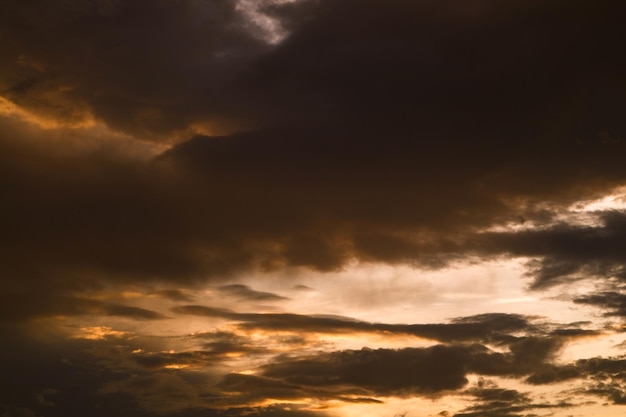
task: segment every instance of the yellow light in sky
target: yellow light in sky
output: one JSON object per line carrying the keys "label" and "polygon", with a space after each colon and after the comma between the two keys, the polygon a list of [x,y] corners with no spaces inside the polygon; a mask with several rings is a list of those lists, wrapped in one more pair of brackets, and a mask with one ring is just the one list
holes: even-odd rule
{"label": "yellow light in sky", "polygon": [[103,340],[110,337],[117,338],[132,336],[133,334],[129,332],[119,331],[114,330],[108,326],[94,326],[90,327],[81,327],[78,333],[73,336],[73,338],[87,339],[92,340]]}
{"label": "yellow light in sky", "polygon": [[83,119],[74,122],[56,120],[50,117],[45,117],[34,113],[17,105],[4,97],[0,96],[0,116],[7,116],[16,118],[34,125],[40,128],[48,130],[65,128],[76,129],[82,129],[95,127],[97,123],[93,117],[85,115]]}

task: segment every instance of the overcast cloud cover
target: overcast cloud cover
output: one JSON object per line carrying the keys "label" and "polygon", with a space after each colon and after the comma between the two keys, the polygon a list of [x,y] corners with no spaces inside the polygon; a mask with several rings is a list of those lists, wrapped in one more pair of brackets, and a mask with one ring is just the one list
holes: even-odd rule
{"label": "overcast cloud cover", "polygon": [[0,0],[0,278],[0,372],[0,417],[143,416],[290,416],[297,417],[406,416],[618,416],[626,403],[626,250],[626,67],[621,51],[626,50],[626,2],[607,0]]}

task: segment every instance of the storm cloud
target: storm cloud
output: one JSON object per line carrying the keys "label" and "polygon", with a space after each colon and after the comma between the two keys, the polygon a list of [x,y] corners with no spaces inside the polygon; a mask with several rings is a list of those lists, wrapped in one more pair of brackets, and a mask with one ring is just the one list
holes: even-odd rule
{"label": "storm cloud", "polygon": [[[626,215],[624,209],[626,125],[625,2],[573,0],[258,0],[0,0],[0,213],[0,334],[0,370],[10,378],[0,388],[0,416],[133,416],[326,416],[398,414],[447,397],[464,405],[423,412],[445,416],[519,416],[533,413],[578,414],[567,407],[591,407],[588,400],[624,404],[623,320],[626,315]],[[573,398],[546,402],[550,390],[563,397],[566,384]],[[358,291],[376,292],[376,304]],[[580,354],[586,342],[592,351]]]}

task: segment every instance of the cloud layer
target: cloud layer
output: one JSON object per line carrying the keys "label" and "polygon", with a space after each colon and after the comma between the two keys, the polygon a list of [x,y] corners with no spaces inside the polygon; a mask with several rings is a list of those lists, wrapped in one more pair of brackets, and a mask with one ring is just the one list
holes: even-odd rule
{"label": "cloud layer", "polygon": [[[622,205],[588,207],[592,201],[620,191],[626,181],[626,85],[623,59],[626,5],[615,1],[551,0],[442,0],[211,0],[0,0],[0,62],[0,243],[0,333],[0,371],[12,378],[0,388],[0,416],[240,416],[329,416],[413,413],[444,398],[452,402],[430,415],[480,416],[565,415],[606,401],[611,412],[626,401],[622,333],[626,312],[625,271],[626,215]],[[449,285],[446,303],[403,294],[402,305],[389,290],[366,316],[311,284],[317,280],[378,266],[411,269],[413,284],[429,271],[440,271]],[[493,304],[479,304],[451,267],[522,262],[520,276],[541,306],[558,301],[585,319],[570,324],[561,310],[540,318],[522,290],[509,299],[527,306],[522,315],[497,303],[517,284],[493,279]],[[427,308],[449,311],[450,320],[432,320],[422,315]],[[373,286],[375,272],[363,279],[352,277],[350,285]],[[356,300],[360,295],[353,287],[341,289]],[[581,356],[579,345],[593,347]]]}

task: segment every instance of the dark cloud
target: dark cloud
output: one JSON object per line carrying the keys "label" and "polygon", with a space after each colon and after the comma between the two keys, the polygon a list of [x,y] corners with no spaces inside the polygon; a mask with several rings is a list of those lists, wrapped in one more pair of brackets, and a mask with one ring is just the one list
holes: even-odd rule
{"label": "dark cloud", "polygon": [[478,417],[482,416],[507,417],[516,417],[528,415],[527,413],[532,410],[572,407],[572,404],[562,402],[557,404],[541,403],[533,403],[532,399],[527,395],[516,390],[499,388],[496,384],[487,380],[481,378],[475,386],[464,391],[464,394],[473,396],[478,402],[464,410],[460,413],[454,414],[454,417]]}
{"label": "dark cloud", "polygon": [[[195,305],[172,307],[173,313],[210,317],[222,318],[240,322],[239,327],[246,329],[259,329],[273,331],[279,331],[333,333],[379,332],[387,334],[410,335],[447,342],[472,341],[489,342],[499,344],[507,344],[516,342],[517,338],[510,335],[516,332],[542,332],[541,326],[533,324],[530,317],[525,317],[521,315],[492,313],[454,319],[451,323],[431,324],[395,324],[375,323],[360,321],[346,317],[305,315],[282,313],[238,313],[231,310]],[[562,335],[575,337],[589,334],[580,329],[580,333],[572,329],[571,333]]]}
{"label": "dark cloud", "polygon": [[27,328],[3,323],[0,326],[3,336],[3,342],[0,346],[0,368],[4,374],[11,377],[0,380],[0,411],[3,415],[28,417],[42,415],[54,417],[89,415],[103,417],[113,415],[147,417],[151,415],[138,407],[132,396],[125,394],[113,393],[100,396],[99,391],[103,383],[118,379],[122,374],[117,370],[104,365],[89,351],[97,346],[120,343],[118,341],[112,342],[75,339],[68,340],[58,336],[42,338],[42,334],[49,333],[49,328],[31,326]]}
{"label": "dark cloud", "polygon": [[[593,226],[579,226],[563,223],[538,230],[483,235],[485,245],[489,251],[499,251],[516,256],[535,258],[529,265],[529,274],[534,277],[533,287],[539,289],[565,282],[596,277],[624,279],[626,275],[626,259],[620,249],[626,242],[626,213],[619,211],[596,212],[598,224]],[[601,294],[596,298],[581,298],[580,303],[600,304]]]}
{"label": "dark cloud", "polygon": [[243,299],[254,301],[277,301],[286,300],[287,298],[273,293],[257,291],[250,288],[249,286],[240,284],[231,284],[218,287],[219,291],[226,295],[230,295],[238,298]]}
{"label": "dark cloud", "polygon": [[137,134],[150,133],[156,136],[202,122],[217,126],[248,122],[273,126],[287,119],[299,124],[340,123],[366,123],[387,130],[412,128],[437,139],[451,135],[477,138],[508,133],[508,139],[538,133],[557,139],[594,135],[600,131],[619,139],[624,126],[619,115],[624,106],[621,61],[612,51],[623,49],[623,29],[619,18],[624,6],[608,0],[590,5],[582,1],[510,2],[505,5],[487,0],[472,8],[457,0],[435,5],[428,1],[395,0],[381,4],[374,1],[306,1],[284,6],[263,2],[256,9],[274,17],[291,34],[282,43],[271,47],[261,40],[259,28],[233,1],[138,1],[109,0],[90,3],[76,0],[54,0],[4,4],[2,37],[12,40],[4,45],[3,94],[21,105],[47,115],[75,121],[90,112],[113,127]]}
{"label": "dark cloud", "polygon": [[619,69],[623,64],[612,52],[623,47],[621,22],[614,16],[624,12],[623,7],[607,0],[591,7],[583,1],[508,2],[505,6],[492,0],[469,6],[460,1],[433,2],[396,0],[382,4],[375,1],[326,1],[318,2],[310,20],[294,30],[291,36],[249,71],[249,84],[290,110],[289,119],[327,120],[382,127],[386,132],[399,128],[418,132],[432,140],[463,136],[462,140],[481,141],[487,136],[498,141],[514,141],[528,135],[544,134],[557,140],[605,129],[620,137],[624,127],[619,115],[625,101],[615,91],[623,91]]}
{"label": "dark cloud", "polygon": [[230,119],[242,112],[245,103],[240,101],[235,108],[231,103],[235,89],[225,90],[236,74],[266,46],[245,28],[245,18],[235,10],[235,2],[226,0],[212,1],[185,0],[180,2],[110,0],[105,1],[55,0],[15,3],[3,0],[2,37],[10,40],[0,51],[6,64],[1,73],[0,90],[3,96],[24,107],[44,116],[70,122],[79,122],[91,114],[114,128],[148,138],[167,137],[172,131],[188,129],[192,123],[205,121],[214,126],[231,123]]}
{"label": "dark cloud", "polygon": [[263,400],[267,398],[274,398],[283,400],[296,399],[305,397],[306,393],[299,385],[261,377],[250,375],[232,373],[225,376],[217,386],[225,393],[240,394],[248,398],[241,398],[235,402],[246,403]]}
{"label": "dark cloud", "polygon": [[169,366],[188,367],[193,367],[202,368],[208,366],[217,365],[227,361],[231,358],[244,355],[252,356],[273,353],[271,348],[256,344],[248,338],[234,333],[220,332],[213,332],[193,336],[203,340],[202,349],[196,350],[191,350],[180,352],[138,352],[133,354],[131,359],[139,365],[145,368],[152,369],[163,369]]}
{"label": "dark cloud", "polygon": [[618,292],[603,292],[580,297],[574,300],[575,303],[597,306],[607,310],[605,314],[608,316],[613,316],[626,317],[626,295]]}
{"label": "dark cloud", "polygon": [[624,384],[620,384],[612,382],[608,383],[600,382],[591,384],[586,390],[582,391],[587,394],[595,395],[606,398],[613,404],[626,405],[626,387]]}
{"label": "dark cloud", "polygon": [[33,291],[29,293],[8,293],[0,295],[0,319],[12,321],[17,320],[55,316],[77,316],[81,315],[100,316],[112,316],[123,317],[138,320],[160,320],[169,318],[164,315],[148,309],[132,306],[79,297],[37,292]]}
{"label": "dark cloud", "polygon": [[[54,349],[38,352],[37,339],[20,335],[6,331],[9,342],[3,346],[2,367],[12,374],[25,365],[23,361],[36,361],[21,381],[7,393],[20,388],[24,393],[4,400],[9,407],[33,407],[35,411],[46,407],[45,403],[51,401],[59,405],[58,415],[67,410],[79,411],[109,401],[101,413],[119,406],[121,415],[135,409],[138,415],[166,414],[192,416],[201,410],[210,415],[235,415],[243,410],[241,404],[266,404],[268,400],[300,403],[305,398],[329,401],[375,404],[390,396],[411,397],[451,394],[467,385],[467,374],[502,376],[518,378],[537,373],[551,366],[558,367],[550,362],[564,341],[561,336],[519,336],[520,332],[536,330],[507,326],[497,323],[498,314],[456,319],[456,323],[491,323],[501,332],[510,331],[516,333],[503,352],[494,351],[478,343],[439,345],[426,348],[370,349],[323,352],[308,354],[284,353],[243,334],[216,331],[186,336],[186,340],[199,343],[200,348],[189,348],[177,351],[163,349],[167,341],[146,337],[134,337],[121,340],[104,338],[96,340],[58,338],[44,343]],[[542,407],[536,404],[523,403],[524,395],[496,389],[470,393],[485,404],[472,410],[528,410]],[[600,379],[604,373],[617,373],[621,367],[618,361],[598,359],[577,363],[582,375],[595,375]],[[254,375],[233,373],[230,364],[234,355],[245,355],[249,358],[265,358],[262,366],[253,368]],[[78,394],[85,395],[84,402],[70,406],[65,401]],[[232,312],[216,310],[224,318],[235,319]],[[268,409],[252,407],[250,411],[263,415]],[[272,343],[284,343],[278,338],[272,338]],[[81,387],[75,387],[75,381],[81,381]],[[43,402],[38,397],[47,392]]]}
{"label": "dark cloud", "polygon": [[574,363],[563,365],[554,365],[546,366],[538,372],[530,376],[526,381],[532,384],[546,384],[578,379],[581,381],[576,391],[578,393],[605,398],[615,404],[623,404],[626,397],[626,379],[624,375],[626,368],[626,361],[623,357],[609,358],[594,357],[596,358],[583,359],[579,360]]}
{"label": "dark cloud", "polygon": [[333,390],[316,389],[312,390],[308,387],[298,384],[281,381],[280,379],[268,378],[260,376],[232,373],[225,376],[218,385],[224,394],[230,396],[229,401],[243,403],[252,403],[262,401],[268,398],[284,400],[296,400],[314,395],[320,400],[338,400],[350,403],[381,403],[383,402],[373,398],[358,395],[367,394],[367,391],[362,391],[351,389],[335,391]]}
{"label": "dark cloud", "polygon": [[468,352],[464,348],[440,346],[430,348],[418,349],[409,348],[396,351],[385,349],[335,352],[304,359],[287,360],[283,362],[267,365],[263,371],[263,375],[273,378],[283,379],[289,382],[313,387],[344,386],[362,388],[381,395],[390,395],[433,394],[441,391],[461,388],[467,381],[465,377],[465,358]]}
{"label": "dark cloud", "polygon": [[204,408],[186,410],[175,415],[182,417],[205,417],[208,415],[218,417],[238,417],[242,415],[257,417],[326,417],[330,415],[327,412],[319,410],[313,411],[307,409],[307,407],[297,403],[285,403],[254,407],[233,407],[226,409],[212,409],[208,410]]}
{"label": "dark cloud", "polygon": [[232,2],[105,1],[96,11],[80,1],[7,3],[3,32],[10,41],[4,51],[10,64],[2,73],[7,97],[36,112],[71,113],[67,106],[91,112],[114,128],[132,132],[184,130],[195,123],[246,118],[266,128],[218,137],[197,136],[170,149],[150,163],[103,152],[59,154],[42,145],[24,146],[23,136],[46,136],[48,131],[15,127],[2,135],[4,165],[0,174],[5,185],[3,275],[20,277],[11,286],[46,286],[45,291],[62,292],[106,281],[121,283],[164,281],[176,288],[206,279],[225,279],[247,270],[305,267],[321,271],[337,270],[351,261],[396,263],[436,269],[469,256],[536,256],[537,287],[568,275],[595,273],[620,274],[621,217],[605,215],[605,226],[615,232],[607,238],[593,230],[554,229],[512,236],[505,234],[476,237],[476,232],[514,219],[545,220],[545,205],[554,209],[599,194],[624,181],[623,144],[617,143],[623,135],[621,63],[612,51],[619,50],[623,25],[614,18],[623,7],[613,2],[513,2],[505,6],[490,0],[474,11],[453,0],[446,7],[425,2],[322,1],[273,11],[292,31],[284,42],[271,47],[258,40]]}
{"label": "dark cloud", "polygon": [[525,317],[520,315],[491,313],[453,319],[448,323],[414,324],[393,324],[364,322],[344,317],[322,316],[311,316],[281,313],[237,313],[230,310],[191,305],[175,307],[171,310],[175,313],[228,319],[235,321],[240,329],[255,330],[337,334],[364,333],[377,333],[389,335],[411,335],[447,343],[474,342],[508,348],[510,352],[506,354],[498,354],[476,355],[473,365],[478,372],[490,375],[513,374],[517,375],[536,371],[538,366],[553,359],[566,342],[574,339],[598,335],[598,331],[578,327],[576,323],[568,325],[535,322],[532,317]]}
{"label": "dark cloud", "polygon": [[233,350],[219,352],[207,351],[197,351],[173,353],[166,353],[162,352],[158,353],[138,353],[132,356],[132,359],[140,366],[150,369],[162,369],[171,366],[191,366],[200,364],[204,365],[209,361],[221,354],[236,353],[246,352],[242,349],[231,349]]}
{"label": "dark cloud", "polygon": [[[268,268],[286,266],[306,266],[321,270],[335,269],[355,258],[366,261],[416,264],[425,267],[441,267],[466,255],[468,241],[474,244],[476,230],[523,215],[531,219],[541,215],[532,204],[533,199],[547,198],[557,206],[581,198],[570,193],[583,187],[591,187],[596,181],[579,175],[579,162],[596,152],[603,165],[591,168],[610,185],[623,174],[615,171],[620,153],[600,145],[561,148],[538,143],[525,143],[525,148],[513,151],[510,147],[490,146],[488,151],[465,144],[454,144],[452,153],[449,144],[410,142],[387,133],[384,142],[372,139],[373,132],[358,131],[344,132],[341,136],[332,131],[316,133],[290,129],[237,135],[227,138],[196,138],[167,152],[160,161],[185,169],[192,178],[223,178],[220,190],[233,202],[243,202],[243,206],[226,206],[218,212],[237,215],[237,225],[223,233],[264,243],[264,252],[257,252],[258,262]],[[564,150],[572,159],[559,163],[564,175],[551,183],[537,176],[537,165],[555,165]],[[507,243],[505,234],[485,243],[480,253],[489,256],[502,255],[499,242]],[[530,210],[505,204],[509,199],[530,199]],[[509,250],[519,256],[527,255],[513,241]],[[511,168],[501,165],[512,158],[516,161]],[[255,206],[254,213],[242,209],[247,205]],[[529,251],[537,250],[529,236]],[[535,152],[543,154],[540,160],[531,156]]]}
{"label": "dark cloud", "polygon": [[[272,349],[261,346],[242,336],[234,333],[222,332],[215,332],[213,333],[205,333],[195,336],[206,342],[203,345],[204,353],[226,357],[233,354],[248,354],[269,353]],[[293,340],[292,345],[301,345],[306,342],[303,340]],[[278,337],[273,340],[280,343],[288,342],[290,341]]]}
{"label": "dark cloud", "polygon": [[[0,189],[3,199],[0,220],[0,327],[17,322],[39,331],[38,320],[57,317],[151,320],[166,319],[160,312],[97,295],[109,291],[143,291],[152,301],[194,303],[194,289],[208,282],[224,298],[242,303],[280,301],[284,297],[240,285],[244,273],[306,267],[319,272],[336,271],[354,262],[443,268],[457,261],[526,257],[535,290],[583,279],[604,280],[598,292],[575,298],[576,304],[600,307],[608,316],[624,316],[621,282],[625,275],[626,220],[623,212],[596,213],[597,225],[581,226],[569,221],[564,210],[572,203],[597,197],[625,182],[626,88],[623,58],[626,3],[609,0],[479,0],[470,4],[464,0],[314,0],[282,5],[266,2],[247,2],[286,31],[282,42],[268,43],[268,29],[244,3],[228,0],[27,0],[0,0],[0,97]],[[322,416],[299,405],[305,398],[372,404],[387,396],[437,396],[465,388],[468,374],[509,377],[540,385],[585,378],[580,392],[624,403],[623,359],[597,358],[564,365],[554,361],[567,340],[597,334],[578,325],[554,325],[526,315],[485,314],[428,324],[373,323],[342,317],[282,313],[270,314],[184,304],[172,313],[225,320],[231,332],[212,329],[183,339],[198,346],[176,351],[107,338],[97,341],[58,338],[43,344],[14,330],[3,333],[1,372],[10,376],[0,391],[0,414],[14,416],[147,416],[155,413],[194,416]],[[436,347],[280,354],[246,336],[255,330],[280,333],[280,345],[302,347],[309,334],[411,335],[438,341]],[[535,402],[521,392],[481,386],[466,392],[475,403],[458,415],[516,416],[553,406]],[[228,357],[264,358],[254,375],[230,373]],[[164,145],[156,159],[145,154],[145,140]],[[519,232],[487,232],[514,222],[530,226]],[[181,364],[201,371],[176,369]],[[286,405],[268,405],[275,398]]]}
{"label": "dark cloud", "polygon": [[194,298],[188,291],[184,291],[179,289],[167,289],[165,290],[158,290],[153,292],[152,294],[174,301],[187,302],[191,302]]}
{"label": "dark cloud", "polygon": [[467,382],[466,375],[472,373],[483,375],[520,377],[547,365],[560,346],[560,341],[528,337],[522,339],[511,345],[509,352],[501,353],[493,351],[479,344],[461,345],[436,345],[428,348],[378,349],[364,349],[356,351],[345,351],[325,353],[308,357],[278,360],[261,368],[263,376],[309,387],[311,389],[334,387],[352,388],[368,390],[370,396],[392,396],[431,395],[464,387]]}
{"label": "dark cloud", "polygon": [[525,381],[531,384],[538,385],[557,383],[568,380],[579,378],[583,375],[580,369],[574,365],[558,366],[552,365],[548,365],[529,376]]}

